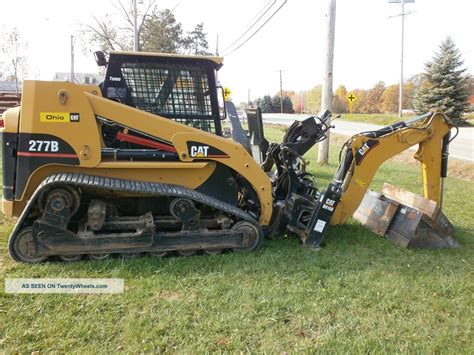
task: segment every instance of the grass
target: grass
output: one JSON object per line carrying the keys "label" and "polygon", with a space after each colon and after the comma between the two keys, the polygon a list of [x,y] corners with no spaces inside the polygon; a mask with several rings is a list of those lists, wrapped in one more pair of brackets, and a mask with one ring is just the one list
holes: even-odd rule
{"label": "grass", "polygon": [[[55,263],[28,265],[14,263],[7,255],[6,243],[13,221],[5,221],[0,228],[0,352],[114,352],[120,350],[128,352],[266,351],[270,352],[311,351],[346,353],[378,352],[474,353],[473,331],[474,221],[474,184],[449,177],[445,183],[446,190],[444,211],[456,227],[456,239],[463,244],[463,248],[454,250],[408,250],[402,249],[368,231],[354,221],[330,229],[324,250],[317,252],[301,247],[296,239],[291,237],[266,241],[261,250],[254,253],[230,253],[216,256],[172,257],[161,259],[146,257],[129,260],[114,259],[101,262]],[[4,293],[4,279],[19,277],[116,277],[125,279],[125,293],[118,295],[12,295]],[[416,168],[388,161],[376,176],[373,187],[379,190],[384,181],[395,183],[416,192],[420,192],[420,174]],[[319,187],[327,185],[336,168],[337,147],[331,146],[330,165],[320,167],[314,162],[315,152],[308,154],[311,171],[317,175]],[[281,139],[282,131],[269,128],[267,136],[274,140]]]}
{"label": "grass", "polygon": [[[348,114],[341,114],[341,119],[351,121],[382,125],[384,126],[393,124],[400,121],[409,119],[414,117],[416,115],[412,114],[408,115],[406,114],[401,118],[396,114],[352,114],[351,116]],[[465,122],[462,126],[474,126],[474,113],[466,113],[464,116]]]}
{"label": "grass", "polygon": [[407,118],[414,117],[414,115],[405,116],[401,118],[396,114],[351,114],[353,115],[345,114],[341,114],[341,119],[351,121],[367,123],[374,124],[382,125],[384,126],[393,124],[402,120],[406,120]]}

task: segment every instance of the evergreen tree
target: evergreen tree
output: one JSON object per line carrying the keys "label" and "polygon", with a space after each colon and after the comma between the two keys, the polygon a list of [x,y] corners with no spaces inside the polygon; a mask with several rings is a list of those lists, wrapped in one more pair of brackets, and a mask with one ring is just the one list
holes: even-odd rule
{"label": "evergreen tree", "polygon": [[260,108],[261,106],[262,113],[271,113],[273,112],[272,101],[271,97],[269,95],[265,95],[263,98],[263,101],[262,99]]}
{"label": "evergreen tree", "polygon": [[423,73],[423,80],[420,88],[416,91],[413,102],[414,107],[417,113],[421,113],[426,112],[432,109],[438,108],[444,111],[446,115],[458,123],[463,120],[463,112],[468,109],[469,87],[469,76],[465,74],[466,69],[459,69],[462,64],[461,55],[454,42],[449,36],[447,39],[440,44],[439,52],[435,54],[432,61],[425,64],[425,73]]}
{"label": "evergreen tree", "polygon": [[270,112],[276,113],[280,113],[281,111],[281,100],[279,95],[274,95],[272,99],[272,111]]}
{"label": "evergreen tree", "polygon": [[283,99],[283,111],[284,113],[288,113],[292,114],[296,112],[294,110],[293,107],[293,103],[290,97],[286,95],[285,95]]}
{"label": "evergreen tree", "polygon": [[200,55],[212,55],[209,51],[209,47],[207,39],[207,33],[204,32],[204,27],[203,23],[201,23],[196,25],[193,31],[189,32],[188,36],[184,41],[184,46],[188,51],[189,54]]}
{"label": "evergreen tree", "polygon": [[182,25],[176,19],[172,11],[168,9],[164,9],[151,13],[145,20],[140,43],[142,51],[168,53],[179,53],[186,43],[183,33]]}

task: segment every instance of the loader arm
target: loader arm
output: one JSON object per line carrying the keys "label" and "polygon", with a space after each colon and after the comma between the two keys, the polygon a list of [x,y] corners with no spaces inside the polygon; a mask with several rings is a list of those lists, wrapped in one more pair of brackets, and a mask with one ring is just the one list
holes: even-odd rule
{"label": "loader arm", "polygon": [[[382,163],[419,143],[419,148],[414,157],[421,162],[423,191],[425,198],[441,203],[442,184],[441,180],[445,175],[443,167],[443,154],[443,146],[448,144],[446,137],[453,126],[444,114],[437,112],[415,118],[410,122],[402,122],[392,126],[392,131],[388,132],[388,127],[378,131],[361,133],[354,136],[347,142],[346,155],[338,170],[334,183],[341,184],[342,193],[340,201],[331,220],[331,224],[335,225],[344,223],[358,208],[375,174]],[[389,133],[382,133],[384,129]]]}

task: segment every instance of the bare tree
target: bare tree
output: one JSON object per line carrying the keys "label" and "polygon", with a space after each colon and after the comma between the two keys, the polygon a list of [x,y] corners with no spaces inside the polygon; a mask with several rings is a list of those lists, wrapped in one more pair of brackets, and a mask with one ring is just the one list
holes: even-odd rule
{"label": "bare tree", "polygon": [[93,24],[83,24],[86,31],[90,33],[92,42],[97,44],[104,50],[122,50],[129,51],[133,49],[133,42],[135,27],[135,15],[137,19],[138,48],[140,52],[143,47],[144,31],[145,25],[148,18],[159,11],[155,0],[145,1],[144,7],[144,11],[135,13],[136,8],[134,5],[134,0],[129,0],[125,2],[119,1],[114,6],[116,14],[107,14],[103,17],[93,16]]}
{"label": "bare tree", "polygon": [[2,73],[2,79],[10,81],[15,81],[16,92],[19,93],[19,81],[22,81],[28,75],[28,64],[26,52],[29,44],[21,39],[18,29],[15,27],[9,31],[7,31],[3,41],[0,45],[0,51],[7,62],[4,63]]}

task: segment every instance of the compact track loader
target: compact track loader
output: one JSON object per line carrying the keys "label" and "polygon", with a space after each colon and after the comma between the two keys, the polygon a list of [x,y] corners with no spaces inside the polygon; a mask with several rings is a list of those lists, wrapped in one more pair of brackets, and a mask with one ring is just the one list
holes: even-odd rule
{"label": "compact track loader", "polygon": [[[53,257],[66,261],[75,261],[87,256],[93,259],[103,259],[112,254],[133,255],[144,253],[160,256],[172,252],[190,256],[200,250],[212,255],[227,250],[255,250],[262,242],[265,235],[290,232],[298,234],[306,245],[318,247],[329,224],[343,224],[358,208],[379,165],[389,158],[416,144],[420,146],[416,156],[422,163],[425,198],[441,203],[441,177],[445,176],[449,134],[452,124],[442,113],[432,113],[373,132],[363,132],[351,138],[343,148],[341,162],[333,181],[325,191],[318,190],[311,175],[306,171],[303,156],[312,146],[325,138],[330,125],[330,113],[296,122],[287,131],[283,143],[266,145],[262,167],[253,158],[247,145],[222,137],[222,122],[226,114],[219,106],[219,89],[216,82],[216,72],[222,65],[222,58],[141,53],[111,52],[108,61],[100,51],[95,55],[99,65],[107,65],[106,78],[100,86],[64,82],[24,81],[21,107],[9,109],[4,115],[4,128],[0,129],[3,153],[3,195],[2,208],[5,215],[19,217],[9,240],[9,252],[15,261],[33,263]],[[441,239],[452,234],[446,218],[432,223]],[[227,110],[234,107],[226,101]]]}

